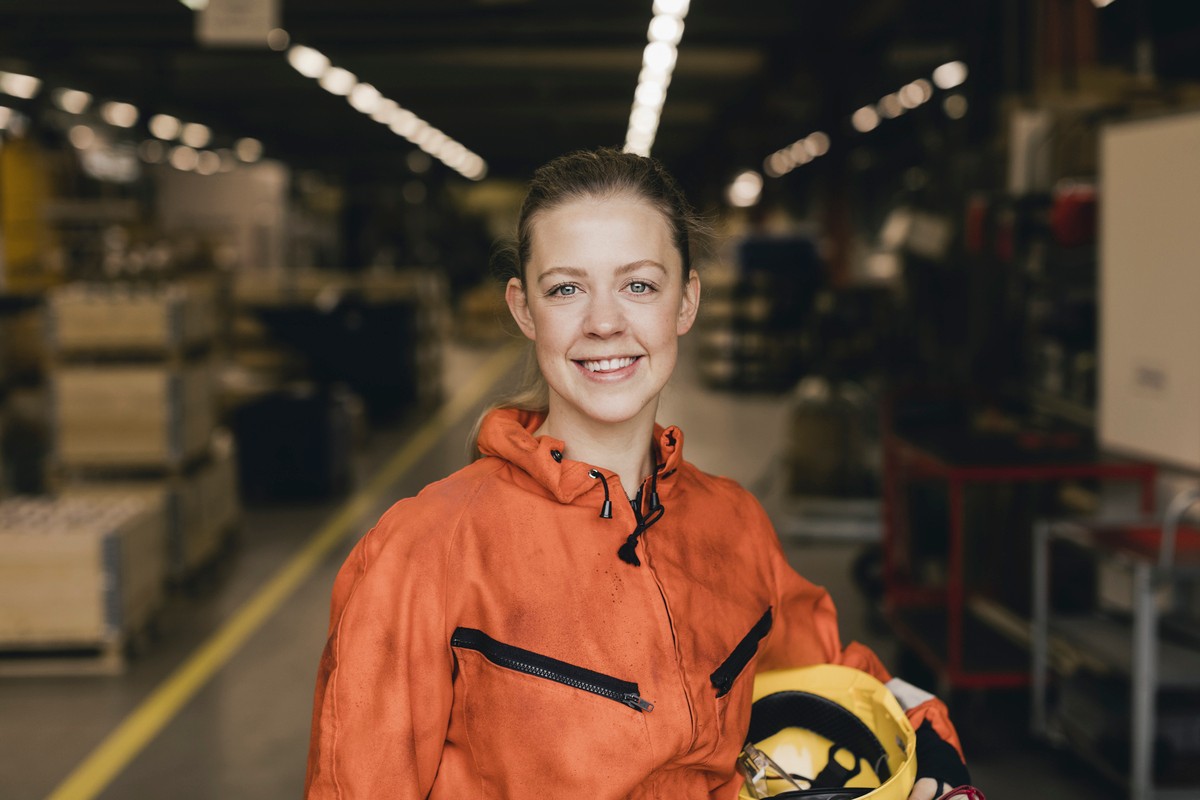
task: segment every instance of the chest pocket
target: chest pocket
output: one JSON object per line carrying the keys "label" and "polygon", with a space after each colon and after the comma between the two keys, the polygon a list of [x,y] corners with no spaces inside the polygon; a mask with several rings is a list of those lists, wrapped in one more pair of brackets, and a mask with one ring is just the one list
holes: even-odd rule
{"label": "chest pocket", "polygon": [[742,639],[726,659],[709,677],[718,697],[727,695],[738,677],[756,654],[759,642],[770,632],[772,625],[772,611],[769,607],[761,618]]}
{"label": "chest pocket", "polygon": [[479,630],[459,627],[452,636],[452,646],[476,651],[497,666],[552,681],[619,702],[638,711],[647,712],[653,710],[653,704],[640,697],[637,684],[600,673],[497,641]]}
{"label": "chest pocket", "polygon": [[715,691],[716,713],[721,732],[720,738],[723,742],[732,735],[740,748],[749,719],[753,687],[753,670],[746,680],[738,680],[757,655],[760,642],[771,631],[773,616],[769,606],[762,616],[738,643],[732,651],[709,677]]}
{"label": "chest pocket", "polygon": [[627,773],[629,784],[620,794],[631,793],[647,770],[642,761],[650,751],[645,715],[653,710],[653,704],[641,697],[637,683],[501,642],[479,630],[459,627],[450,639],[460,664],[455,693],[460,693],[469,745],[487,797],[531,796],[539,787],[554,786],[561,796],[589,797],[594,791],[596,775],[611,775],[618,784],[627,778],[612,773]]}

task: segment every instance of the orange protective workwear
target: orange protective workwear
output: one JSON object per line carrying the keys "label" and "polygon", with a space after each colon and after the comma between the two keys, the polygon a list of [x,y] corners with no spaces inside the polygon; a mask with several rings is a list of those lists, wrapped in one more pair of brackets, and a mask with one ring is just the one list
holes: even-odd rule
{"label": "orange protective workwear", "polygon": [[[308,800],[344,799],[587,798],[736,798],[742,782],[735,763],[747,731],[754,671],[818,663],[840,663],[865,670],[886,683],[890,676],[875,655],[859,644],[842,647],[831,597],[790,568],[769,520],[756,499],[733,481],[703,473],[682,459],[683,435],[677,428],[656,428],[652,451],[657,468],[630,503],[616,474],[564,458],[562,441],[532,435],[542,421],[538,415],[503,408],[486,417],[478,443],[483,458],[392,507],[353,550],[334,583],[329,638],[319,665],[306,785]],[[941,702],[933,699],[908,712],[915,726],[928,717],[941,737],[960,746]]]}

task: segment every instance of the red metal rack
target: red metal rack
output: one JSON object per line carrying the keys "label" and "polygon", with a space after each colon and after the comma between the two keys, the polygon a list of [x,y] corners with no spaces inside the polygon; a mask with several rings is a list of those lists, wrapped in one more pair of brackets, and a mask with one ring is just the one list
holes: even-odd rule
{"label": "red metal rack", "polygon": [[[1014,437],[975,437],[970,434],[918,436],[889,432],[884,435],[883,538],[884,612],[898,637],[937,673],[939,689],[977,689],[1026,686],[1030,681],[1028,654],[1017,650],[1007,639],[975,615],[967,614],[973,599],[965,580],[965,547],[968,535],[965,515],[965,492],[969,484],[1026,483],[1086,479],[1140,483],[1140,502],[1144,514],[1153,510],[1157,469],[1154,464],[1106,457],[1075,448],[1035,447]],[[947,493],[949,530],[944,585],[922,584],[913,579],[910,556],[911,541],[906,497],[910,481],[944,481]]]}

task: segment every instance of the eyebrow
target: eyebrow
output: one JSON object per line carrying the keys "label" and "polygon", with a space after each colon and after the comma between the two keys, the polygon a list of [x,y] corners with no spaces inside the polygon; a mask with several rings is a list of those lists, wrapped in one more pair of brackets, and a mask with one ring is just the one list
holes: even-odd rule
{"label": "eyebrow", "polygon": [[[579,278],[587,277],[587,271],[581,268],[568,266],[559,266],[548,269],[537,276],[537,280],[542,280],[548,277],[555,277],[559,276]],[[621,276],[645,267],[654,267],[666,273],[666,268],[658,262],[651,259],[643,259],[620,266],[616,270],[616,275]]]}

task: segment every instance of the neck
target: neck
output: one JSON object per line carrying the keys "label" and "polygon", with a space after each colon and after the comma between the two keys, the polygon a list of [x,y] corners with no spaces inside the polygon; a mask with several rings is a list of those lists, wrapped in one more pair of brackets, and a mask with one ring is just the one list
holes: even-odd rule
{"label": "neck", "polygon": [[627,496],[632,499],[654,468],[651,450],[657,402],[651,404],[634,418],[620,423],[604,423],[589,419],[581,419],[556,405],[552,396],[546,419],[535,435],[548,435],[564,441],[564,455],[570,459],[606,469],[616,473]]}

